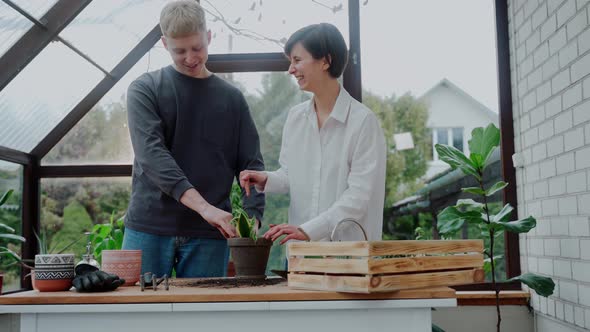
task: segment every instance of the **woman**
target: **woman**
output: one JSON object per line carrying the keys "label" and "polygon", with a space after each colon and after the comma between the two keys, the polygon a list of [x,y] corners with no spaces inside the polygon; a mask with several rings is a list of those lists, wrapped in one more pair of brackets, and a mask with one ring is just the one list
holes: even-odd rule
{"label": "woman", "polygon": [[[259,191],[270,193],[290,193],[289,224],[274,225],[264,234],[265,238],[275,240],[284,235],[281,244],[289,240],[311,240],[316,241],[329,239],[331,233],[338,222],[349,217],[360,223],[367,232],[369,240],[381,240],[385,181],[386,147],[383,133],[377,118],[367,107],[352,98],[338,81],[347,63],[347,51],[345,41],[336,27],[325,22],[304,27],[293,34],[286,43],[284,50],[290,61],[289,73],[296,78],[300,89],[313,93],[313,99],[296,106],[290,110],[284,126],[279,161],[281,168],[273,172],[264,172],[248,170],[240,172],[240,183],[248,195],[252,184]],[[343,237],[362,239],[358,228],[343,227]]]}

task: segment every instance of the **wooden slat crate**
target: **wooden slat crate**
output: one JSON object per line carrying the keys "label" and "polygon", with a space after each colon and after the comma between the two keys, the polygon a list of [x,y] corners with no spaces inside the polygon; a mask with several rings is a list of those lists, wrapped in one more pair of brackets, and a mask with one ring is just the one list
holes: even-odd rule
{"label": "wooden slat crate", "polygon": [[483,260],[483,240],[445,240],[413,241],[405,240],[401,241],[315,242],[298,242],[289,244],[289,266],[288,285],[293,288],[362,293],[383,292],[425,287],[448,286],[480,282],[484,281]]}

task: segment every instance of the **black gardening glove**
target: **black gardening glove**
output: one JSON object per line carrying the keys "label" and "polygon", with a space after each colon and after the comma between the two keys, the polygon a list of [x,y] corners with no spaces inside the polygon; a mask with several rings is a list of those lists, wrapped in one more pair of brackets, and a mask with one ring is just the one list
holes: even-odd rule
{"label": "black gardening glove", "polygon": [[85,271],[77,275],[72,282],[74,286],[78,292],[101,292],[110,291],[114,290],[125,283],[125,280],[120,278],[117,275],[98,270],[94,270],[90,271]]}

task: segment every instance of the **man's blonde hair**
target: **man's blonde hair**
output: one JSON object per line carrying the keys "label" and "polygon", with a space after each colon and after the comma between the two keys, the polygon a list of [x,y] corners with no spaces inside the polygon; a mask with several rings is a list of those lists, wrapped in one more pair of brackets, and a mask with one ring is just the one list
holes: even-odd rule
{"label": "man's blonde hair", "polygon": [[165,37],[175,38],[184,37],[193,34],[206,32],[206,23],[204,10],[196,0],[182,0],[180,1],[174,1],[169,3],[162,9],[160,17],[160,26],[162,33]]}

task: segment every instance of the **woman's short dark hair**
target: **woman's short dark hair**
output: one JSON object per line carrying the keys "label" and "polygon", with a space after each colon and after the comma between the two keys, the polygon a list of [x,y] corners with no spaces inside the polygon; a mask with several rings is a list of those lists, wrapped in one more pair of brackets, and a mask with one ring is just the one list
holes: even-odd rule
{"label": "woman's short dark hair", "polygon": [[348,58],[348,52],[345,41],[342,35],[334,25],[327,23],[320,23],[307,26],[298,30],[290,36],[284,47],[285,54],[289,56],[294,46],[300,42],[307,51],[312,55],[314,59],[321,59],[325,57],[330,65],[328,72],[334,78],[339,78],[346,66]]}

